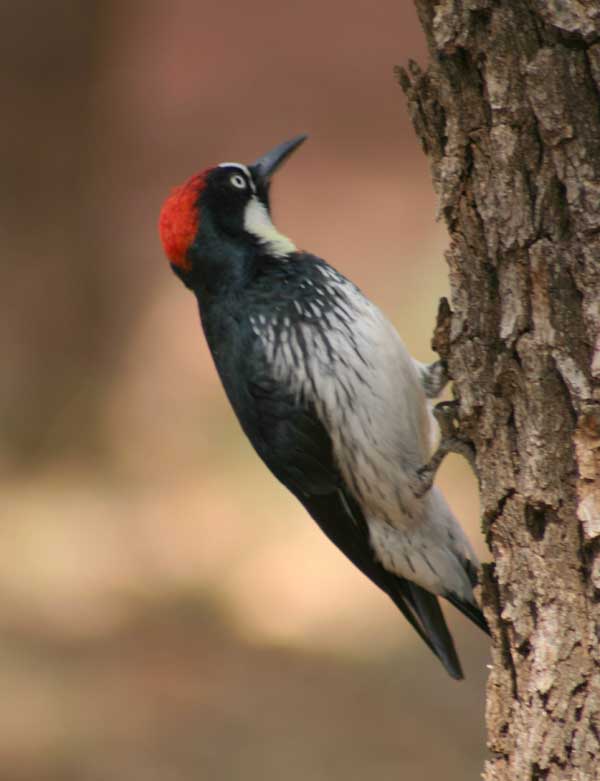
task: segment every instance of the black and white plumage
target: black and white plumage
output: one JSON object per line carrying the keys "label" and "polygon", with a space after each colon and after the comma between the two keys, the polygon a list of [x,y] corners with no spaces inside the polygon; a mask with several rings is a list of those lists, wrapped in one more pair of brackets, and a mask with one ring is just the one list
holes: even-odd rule
{"label": "black and white plumage", "polygon": [[390,321],[351,282],[318,257],[297,250],[291,241],[279,233],[271,223],[268,199],[270,176],[305,137],[300,137],[277,147],[250,167],[227,162],[189,180],[168,198],[161,215],[161,236],[174,270],[197,297],[203,328],[225,391],[248,438],[269,469],[299,500],[329,538],[366,575],[387,593],[453,677],[462,678],[461,667],[436,596],[444,596],[484,630],[488,628],[473,595],[479,564],[466,536],[436,486],[421,496],[413,489],[416,472],[430,459],[436,434],[426,397],[433,395],[430,373],[411,358]]}

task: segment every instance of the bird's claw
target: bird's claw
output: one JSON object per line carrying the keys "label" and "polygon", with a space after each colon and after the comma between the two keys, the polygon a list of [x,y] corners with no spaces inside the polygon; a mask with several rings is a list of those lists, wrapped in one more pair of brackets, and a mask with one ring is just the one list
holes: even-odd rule
{"label": "bird's claw", "polygon": [[428,365],[421,365],[420,372],[421,383],[427,398],[432,399],[439,397],[449,381],[448,371],[446,362],[442,360],[438,360]]}
{"label": "bird's claw", "polygon": [[433,413],[440,428],[440,444],[429,462],[417,470],[412,482],[412,490],[417,499],[425,495],[432,485],[440,465],[448,453],[452,452],[462,455],[469,463],[474,472],[476,471],[475,451],[471,444],[458,436],[457,415],[458,404],[455,400],[438,403],[433,409]]}

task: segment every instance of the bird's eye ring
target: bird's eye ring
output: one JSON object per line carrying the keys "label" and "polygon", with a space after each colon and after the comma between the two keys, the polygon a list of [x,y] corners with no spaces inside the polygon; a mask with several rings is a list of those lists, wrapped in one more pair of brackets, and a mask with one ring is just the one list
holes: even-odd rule
{"label": "bird's eye ring", "polygon": [[230,181],[231,185],[238,189],[245,189],[247,185],[246,186],[246,181],[242,175],[235,174],[230,177]]}

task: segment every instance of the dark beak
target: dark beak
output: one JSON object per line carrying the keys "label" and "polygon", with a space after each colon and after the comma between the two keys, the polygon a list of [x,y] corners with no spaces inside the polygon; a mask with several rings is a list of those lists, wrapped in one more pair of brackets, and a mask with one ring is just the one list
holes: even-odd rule
{"label": "dark beak", "polygon": [[267,184],[270,178],[284,162],[307,138],[307,134],[302,134],[280,144],[255,161],[251,166],[262,180]]}

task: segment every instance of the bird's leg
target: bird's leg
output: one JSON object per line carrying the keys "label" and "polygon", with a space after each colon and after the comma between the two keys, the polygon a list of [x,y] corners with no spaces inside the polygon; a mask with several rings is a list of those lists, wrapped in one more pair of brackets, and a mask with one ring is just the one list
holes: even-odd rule
{"label": "bird's leg", "polygon": [[449,380],[446,361],[439,360],[427,365],[415,361],[423,389],[427,398],[432,399],[439,397]]}
{"label": "bird's leg", "polygon": [[448,401],[439,403],[434,407],[433,412],[440,428],[440,444],[428,463],[416,471],[413,487],[414,495],[420,498],[431,488],[438,470],[446,455],[451,452],[463,455],[467,460],[475,473],[475,451],[471,445],[457,436],[457,426],[456,421],[457,401]]}

